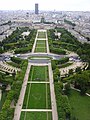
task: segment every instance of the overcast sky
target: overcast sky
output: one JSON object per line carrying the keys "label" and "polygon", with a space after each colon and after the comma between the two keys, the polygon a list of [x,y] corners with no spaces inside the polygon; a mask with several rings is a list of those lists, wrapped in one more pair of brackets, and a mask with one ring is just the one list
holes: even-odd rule
{"label": "overcast sky", "polygon": [[38,3],[39,5],[39,10],[55,10],[64,11],[62,10],[67,11],[90,11],[90,0],[0,0],[0,10],[34,10],[35,3]]}

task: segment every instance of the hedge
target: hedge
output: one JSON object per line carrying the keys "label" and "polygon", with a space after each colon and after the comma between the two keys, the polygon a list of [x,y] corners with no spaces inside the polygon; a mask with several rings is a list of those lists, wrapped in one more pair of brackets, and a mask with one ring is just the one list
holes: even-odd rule
{"label": "hedge", "polygon": [[62,87],[61,89],[60,83],[55,82],[55,91],[57,104],[58,118],[58,120],[66,120],[66,119],[70,120],[71,116],[71,109],[68,98],[66,95],[62,95],[61,92],[62,94]]}

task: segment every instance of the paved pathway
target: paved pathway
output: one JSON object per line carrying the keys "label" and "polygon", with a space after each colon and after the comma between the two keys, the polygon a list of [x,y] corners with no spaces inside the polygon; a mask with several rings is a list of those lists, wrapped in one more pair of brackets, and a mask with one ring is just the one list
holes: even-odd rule
{"label": "paved pathway", "polygon": [[12,120],[20,120],[20,116],[21,112],[24,99],[26,88],[28,80],[30,70],[31,64],[29,62],[27,68],[26,72],[22,86],[22,87],[18,101],[16,105],[14,116],[14,119]]}
{"label": "paved pathway", "polygon": [[52,112],[52,109],[22,109],[22,111],[28,111],[31,112],[29,111],[34,112]]}
{"label": "paved pathway", "polygon": [[38,33],[37,31],[36,37],[34,43],[32,50],[32,53],[34,53],[37,40],[38,34]]}
{"label": "paved pathway", "polygon": [[38,81],[30,81],[27,83],[41,83],[39,84],[43,83],[41,84],[45,83],[49,83],[50,82],[46,82]]}
{"label": "paved pathway", "polygon": [[42,40],[40,41],[45,40],[46,40],[46,38],[37,38],[37,40]]}
{"label": "paved pathway", "polygon": [[54,86],[53,76],[53,72],[51,67],[51,63],[48,64],[49,70],[49,74],[50,86],[51,98],[52,110],[52,114],[53,120],[58,120],[57,108],[55,95]]}
{"label": "paved pathway", "polygon": [[47,63],[42,62],[44,63],[40,63],[36,62],[38,63],[28,61],[34,66],[47,66],[49,64]]}

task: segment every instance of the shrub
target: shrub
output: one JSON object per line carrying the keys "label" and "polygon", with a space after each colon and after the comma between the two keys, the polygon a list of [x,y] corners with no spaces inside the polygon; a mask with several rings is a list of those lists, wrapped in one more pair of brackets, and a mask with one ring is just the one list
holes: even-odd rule
{"label": "shrub", "polygon": [[22,60],[19,58],[15,57],[11,57],[11,60],[16,63],[19,64],[21,64]]}
{"label": "shrub", "polygon": [[57,107],[59,120],[66,120],[66,119],[70,120],[71,116],[71,109],[68,98],[67,96],[61,94],[62,92],[62,90],[59,83],[55,83],[55,90],[57,105]]}

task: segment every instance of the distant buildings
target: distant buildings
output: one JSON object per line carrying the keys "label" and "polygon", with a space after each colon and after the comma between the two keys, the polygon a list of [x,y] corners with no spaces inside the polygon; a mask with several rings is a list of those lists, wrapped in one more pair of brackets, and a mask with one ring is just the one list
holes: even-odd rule
{"label": "distant buildings", "polygon": [[38,9],[38,4],[36,2],[35,7],[35,14],[38,14],[39,10]]}

